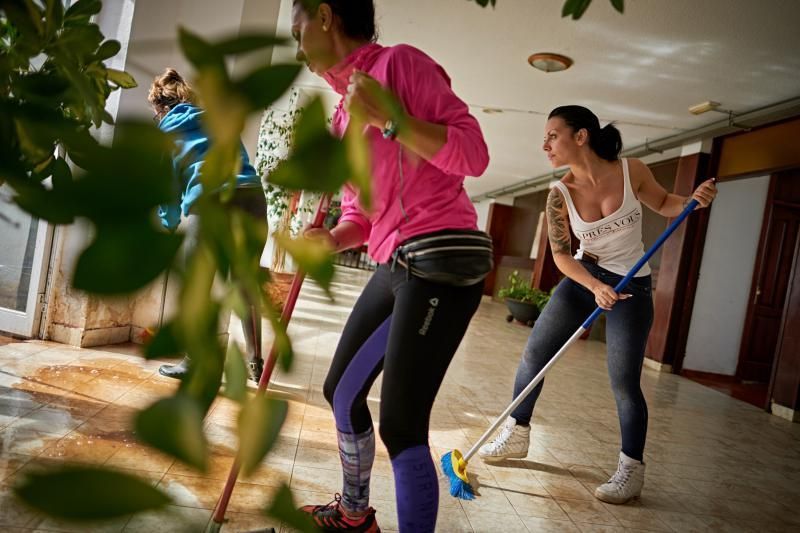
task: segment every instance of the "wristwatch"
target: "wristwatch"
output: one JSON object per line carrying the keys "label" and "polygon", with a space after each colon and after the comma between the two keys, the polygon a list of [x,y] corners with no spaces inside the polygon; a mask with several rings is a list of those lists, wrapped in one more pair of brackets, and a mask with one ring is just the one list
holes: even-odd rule
{"label": "wristwatch", "polygon": [[390,119],[385,122],[384,127],[382,130],[382,134],[384,139],[395,140],[397,136],[397,126],[394,120]]}

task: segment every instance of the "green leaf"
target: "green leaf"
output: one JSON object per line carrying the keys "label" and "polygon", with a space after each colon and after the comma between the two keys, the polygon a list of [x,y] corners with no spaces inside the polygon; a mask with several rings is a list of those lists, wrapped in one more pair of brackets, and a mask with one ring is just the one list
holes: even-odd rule
{"label": "green leaf", "polygon": [[[86,169],[87,173],[75,181],[69,196],[78,212],[96,222],[105,221],[114,224],[123,219],[148,217],[156,206],[178,201],[179,195],[174,177],[170,153],[174,146],[171,138],[158,130],[152,123],[134,122],[121,122],[116,126],[114,145],[110,148],[98,145],[75,145],[84,151],[75,161]],[[76,156],[70,146],[70,156]]]}
{"label": "green leaf", "polygon": [[195,400],[180,393],[173,397],[160,399],[137,415],[135,422],[136,437],[151,446],[172,456],[197,469],[204,472],[207,467],[208,448],[206,438],[203,432],[203,412]]}
{"label": "green leaf", "polygon": [[206,154],[201,169],[201,173],[200,177],[204,190],[213,191],[218,189],[226,183],[233,182],[241,167],[241,149],[238,144],[217,142],[211,145],[211,147]]}
{"label": "green leaf", "polygon": [[14,90],[17,95],[24,98],[28,102],[48,107],[52,106],[54,102],[62,98],[69,87],[69,82],[58,73],[53,71],[39,71],[22,74],[15,82]]}
{"label": "green leaf", "polygon": [[287,372],[291,369],[294,355],[291,341],[286,331],[286,324],[277,313],[276,305],[270,299],[268,293],[262,296],[267,300],[268,304],[262,309],[265,317],[269,320],[274,336],[272,349],[277,355],[277,360],[283,370]]}
{"label": "green leaf", "polygon": [[137,87],[138,85],[134,78],[126,72],[114,69],[107,69],[108,76],[108,80],[113,83],[119,87],[126,89]]}
{"label": "green leaf", "polygon": [[[212,287],[217,270],[217,259],[210,249],[201,224],[201,234],[200,242],[190,257],[180,297],[180,308],[192,311],[180,313],[176,321],[180,334],[192,363],[188,377],[181,382],[180,390],[198,401],[205,413],[218,394],[224,368],[225,352],[218,337],[220,305],[212,299]],[[203,222],[204,212],[200,211],[199,216]]]}
{"label": "green leaf", "polygon": [[54,517],[76,520],[89,520],[108,519],[160,508],[172,502],[167,495],[151,486],[150,482],[129,475],[95,467],[67,466],[54,471],[31,474],[13,489],[15,494],[27,504],[40,511]]}
{"label": "green leaf", "polygon": [[30,0],[3,1],[0,5],[4,14],[17,30],[20,38],[30,40],[32,45],[39,42],[44,29],[42,25],[42,18],[44,14],[39,6]]}
{"label": "green leaf", "polygon": [[302,238],[293,239],[286,234],[275,233],[273,236],[277,244],[288,252],[301,270],[305,272],[315,280],[330,296],[330,285],[334,275],[333,256],[331,249],[320,241]]}
{"label": "green leaf", "polygon": [[343,142],[331,136],[328,130],[321,100],[317,98],[304,109],[299,118],[295,130],[294,148],[288,158],[280,162],[267,178],[269,183],[292,190],[305,190],[335,193],[352,176],[346,148]]}
{"label": "green leaf", "polygon": [[45,13],[45,32],[48,38],[52,38],[58,29],[60,29],[63,23],[64,11],[62,0],[46,0]]}
{"label": "green leaf", "polygon": [[232,343],[229,348],[226,359],[225,366],[225,387],[224,392],[225,396],[237,402],[243,403],[247,396],[247,370],[242,353],[236,345]]}
{"label": "green leaf", "polygon": [[269,507],[266,511],[267,515],[279,520],[292,529],[304,533],[318,533],[318,529],[314,524],[309,515],[298,510],[297,506],[294,501],[292,493],[290,488],[283,483],[280,488],[275,494]]}
{"label": "green leaf", "polygon": [[205,68],[212,68],[220,70],[224,70],[224,64],[223,57],[215,47],[195,34],[182,27],[179,27],[179,44],[184,55],[194,67],[198,70]]}
{"label": "green leaf", "polygon": [[611,0],[611,3],[614,8],[620,13],[624,13],[624,0]]}
{"label": "green leaf", "polygon": [[30,126],[31,124],[18,120],[15,122],[18,143],[21,150],[27,160],[36,165],[50,157],[53,153],[55,149],[55,137],[51,131]]}
{"label": "green leaf", "polygon": [[562,11],[562,17],[571,16],[573,20],[579,20],[591,3],[591,0],[567,0],[564,5]]}
{"label": "green leaf", "polygon": [[72,175],[71,170],[65,159],[61,158],[56,158],[53,163],[51,170],[52,176],[53,189],[57,192],[61,190],[66,189],[72,184]]}
{"label": "green leaf", "polygon": [[290,87],[297,77],[301,69],[300,64],[267,65],[254,71],[235,84],[236,88],[244,94],[253,109],[265,109],[273,103]]}
{"label": "green leaf", "polygon": [[321,98],[317,96],[307,105],[302,109],[294,127],[293,140],[296,145],[303,145],[314,142],[320,137],[327,137],[328,128],[327,127],[324,106]]}
{"label": "green leaf", "polygon": [[152,281],[171,265],[181,243],[182,235],[170,234],[155,229],[148,216],[138,220],[115,222],[107,221],[97,226],[97,232],[93,241],[82,253],[77,262],[72,285],[78,289],[97,294],[124,294],[140,289]]}
{"label": "green leaf", "polygon": [[95,54],[95,60],[100,61],[104,61],[117,55],[121,49],[121,43],[116,40],[108,40],[101,44],[101,45]]}
{"label": "green leaf", "polygon": [[73,222],[77,213],[74,206],[67,196],[58,194],[55,190],[47,190],[40,184],[35,184],[28,180],[14,180],[12,185],[16,193],[14,201],[19,207],[36,218],[40,218],[54,224],[69,224]]}
{"label": "green leaf", "polygon": [[288,410],[288,405],[287,401],[270,398],[262,394],[256,394],[241,410],[238,423],[240,444],[239,458],[244,474],[249,475],[255,471],[262,460],[278,438],[281,426],[285,420]]}
{"label": "green leaf", "polygon": [[180,339],[179,332],[175,322],[169,322],[162,326],[150,340],[144,346],[143,354],[146,359],[152,359],[175,356],[183,353],[185,349]]}
{"label": "green leaf", "polygon": [[220,41],[215,44],[217,51],[224,55],[233,55],[251,52],[259,49],[283,45],[287,43],[287,39],[267,34],[262,34],[255,33],[251,34],[246,34]]}
{"label": "green leaf", "polygon": [[351,168],[349,181],[358,189],[358,199],[362,208],[368,211],[371,209],[372,195],[372,170],[370,152],[367,139],[362,133],[366,126],[366,122],[356,114],[351,114],[349,124],[344,139],[349,163]]}
{"label": "green leaf", "polygon": [[88,25],[73,26],[66,28],[60,35],[58,42],[59,47],[73,57],[78,58],[82,60],[87,59],[95,53],[103,40],[103,35],[99,27],[95,24],[86,24]]}
{"label": "green leaf", "polygon": [[90,17],[99,13],[102,7],[102,4],[100,0],[79,0],[71,4],[64,16],[65,21],[77,22],[85,20],[87,21]]}

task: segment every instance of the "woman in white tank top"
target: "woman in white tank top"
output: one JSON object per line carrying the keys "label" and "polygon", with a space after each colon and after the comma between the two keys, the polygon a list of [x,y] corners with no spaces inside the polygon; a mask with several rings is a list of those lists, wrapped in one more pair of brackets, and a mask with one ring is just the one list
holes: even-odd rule
{"label": "woman in white tank top", "polygon": [[[639,384],[645,348],[653,316],[650,270],[646,264],[621,295],[612,289],[644,253],[642,238],[642,204],[665,217],[677,217],[691,198],[670,194],[659,185],[646,165],[635,159],[619,159],[622,143],[619,131],[611,124],[601,128],[597,116],[582,106],[563,106],[553,110],[548,118],[543,148],[553,167],[568,166],[570,170],[551,190],[546,204],[549,240],[556,266],[565,275],[534,325],[517,370],[513,398],[519,394],[598,305],[607,311],[606,329],[609,376],[617,405],[622,440],[617,473],[595,490],[595,497],[609,503],[622,504],[640,495],[644,481],[644,451],[648,416],[646,403]],[[479,453],[487,462],[527,457],[533,410],[542,388],[541,383],[511,415],[496,439],[483,447]],[[707,207],[716,195],[714,184],[710,179],[700,185],[692,195],[702,207]],[[576,254],[572,256],[570,229],[581,243]]]}

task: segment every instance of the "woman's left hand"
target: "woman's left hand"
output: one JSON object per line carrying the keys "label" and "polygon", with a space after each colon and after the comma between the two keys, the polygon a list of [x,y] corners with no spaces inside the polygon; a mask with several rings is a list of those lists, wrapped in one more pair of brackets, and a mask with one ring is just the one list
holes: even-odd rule
{"label": "woman's left hand", "polygon": [[698,208],[704,208],[709,206],[717,195],[717,189],[713,179],[710,179],[703,182],[693,193],[691,199],[697,200],[699,204]]}
{"label": "woman's left hand", "polygon": [[379,129],[383,129],[388,120],[393,120],[396,126],[405,114],[402,106],[397,98],[388,90],[383,87],[376,79],[361,71],[356,70],[351,76],[344,102],[345,110],[351,114],[360,114],[368,124]]}

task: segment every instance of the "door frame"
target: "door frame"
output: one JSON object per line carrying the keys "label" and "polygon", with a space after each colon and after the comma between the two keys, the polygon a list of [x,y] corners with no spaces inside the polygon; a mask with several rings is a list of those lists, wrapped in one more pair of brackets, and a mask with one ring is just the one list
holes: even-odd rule
{"label": "door frame", "polygon": [[24,311],[0,308],[0,331],[27,338],[39,337],[39,328],[45,302],[45,291],[53,243],[54,227],[42,219],[38,219],[38,223],[29,283],[29,288]]}
{"label": "door frame", "polygon": [[[738,356],[735,376],[737,380],[741,380],[742,361],[748,346],[747,340],[752,332],[760,271],[765,261],[766,247],[766,241],[769,231],[774,209],[778,205],[788,205],[800,207],[800,204],[784,202],[776,198],[777,181],[779,172],[773,172],[770,177],[767,199],[759,239],[758,250],[751,280],[751,284],[747,302],[747,307]],[[777,351],[778,347],[776,344],[776,351],[773,357],[768,384],[767,397],[763,408],[769,412],[775,377],[777,365]],[[779,327],[779,338],[785,324],[786,304],[784,306]],[[793,258],[797,255],[797,250],[794,251]]]}

